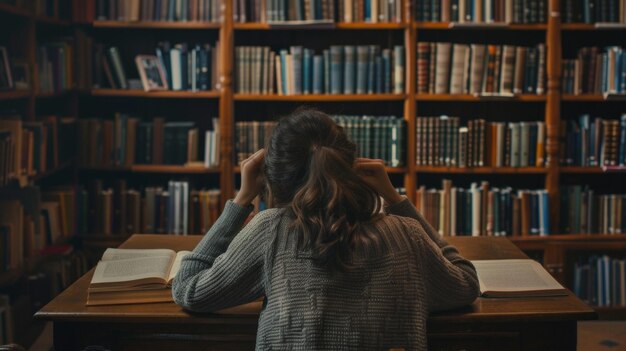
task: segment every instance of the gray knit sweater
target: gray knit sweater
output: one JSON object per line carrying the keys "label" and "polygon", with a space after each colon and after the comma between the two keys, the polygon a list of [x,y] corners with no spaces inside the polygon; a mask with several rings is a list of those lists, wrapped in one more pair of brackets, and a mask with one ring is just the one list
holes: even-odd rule
{"label": "gray knit sweater", "polygon": [[331,273],[314,265],[308,253],[296,250],[295,234],[288,229],[290,221],[284,209],[269,209],[259,213],[242,229],[243,224],[252,209],[228,201],[221,216],[194,250],[184,259],[173,285],[173,297],[178,304],[191,311],[208,312],[249,302],[263,296],[267,299],[259,320],[256,343],[256,350],[384,350],[395,347],[411,350],[426,350],[426,321],[430,311],[455,308],[471,303],[479,294],[479,285],[474,267],[439,236],[407,199],[386,207],[387,215],[371,225],[383,237],[384,254],[372,254],[357,261],[357,268],[347,273]]}

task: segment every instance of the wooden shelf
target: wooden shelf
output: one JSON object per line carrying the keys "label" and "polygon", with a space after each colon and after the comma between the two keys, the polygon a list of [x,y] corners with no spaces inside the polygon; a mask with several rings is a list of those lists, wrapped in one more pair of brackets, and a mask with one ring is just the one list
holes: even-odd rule
{"label": "wooden shelf", "polygon": [[547,173],[547,168],[543,167],[458,167],[436,166],[416,166],[415,170],[418,173],[440,173],[463,174],[493,174],[491,173],[500,174],[543,174]]}
{"label": "wooden shelf", "polygon": [[221,29],[221,23],[196,21],[192,22],[172,21],[143,21],[137,22],[115,21],[93,21],[93,28],[141,29],[183,29],[193,30],[202,29]]}
{"label": "wooden shelf", "polygon": [[31,96],[31,91],[29,90],[12,90],[8,91],[0,91],[0,101],[3,100],[7,100],[22,99],[27,98]]}
{"label": "wooden shelf", "polygon": [[583,31],[606,30],[626,30],[626,24],[618,23],[597,23],[593,24],[581,23],[561,23],[561,29],[565,31]]}
{"label": "wooden shelf", "polygon": [[404,100],[406,95],[402,94],[320,94],[298,95],[256,94],[235,94],[233,98],[237,101],[283,101],[306,102],[346,102],[353,101],[357,102],[364,101],[400,101]]}
{"label": "wooden shelf", "polygon": [[478,23],[468,22],[464,23],[456,22],[416,22],[412,25],[417,29],[426,30],[516,30],[520,31],[537,30],[547,30],[547,24],[533,24],[503,23]]}
{"label": "wooden shelf", "polygon": [[568,94],[563,94],[561,98],[563,102],[564,101],[570,101],[591,102],[600,102],[605,101],[603,95],[599,94],[582,94],[578,95]]}
{"label": "wooden shelf", "polygon": [[91,96],[104,97],[130,97],[153,98],[191,99],[216,99],[220,97],[220,93],[217,91],[200,91],[196,92],[184,91],[154,91],[148,92],[141,90],[106,89],[95,89],[91,91]]}
{"label": "wooden shelf", "polygon": [[147,164],[145,165],[119,166],[79,166],[80,170],[87,171],[121,172],[140,173],[171,174],[208,174],[219,173],[220,171],[218,167],[207,168],[201,167],[194,167],[179,165],[155,165]]}
{"label": "wooden shelf", "polygon": [[526,236],[508,237],[511,241],[516,242],[550,242],[557,241],[580,242],[590,241],[601,242],[605,242],[626,241],[626,234],[550,234],[546,236]]}
{"label": "wooden shelf", "polygon": [[476,102],[487,101],[491,102],[496,101],[511,101],[534,102],[546,102],[546,96],[544,95],[527,94],[517,95],[511,97],[505,96],[502,97],[498,96],[480,96],[469,94],[415,94],[415,101],[460,101],[469,101]]}
{"label": "wooden shelf", "polygon": [[323,27],[305,26],[297,27],[299,26],[273,26],[267,23],[255,22],[248,23],[234,23],[233,27],[236,30],[308,30],[332,29],[347,30],[399,30],[407,28],[407,24],[403,23],[353,23],[341,22]]}
{"label": "wooden shelf", "polygon": [[13,5],[2,3],[0,3],[0,13],[5,13],[13,15],[25,17],[29,17],[32,16],[32,12],[26,9]]}

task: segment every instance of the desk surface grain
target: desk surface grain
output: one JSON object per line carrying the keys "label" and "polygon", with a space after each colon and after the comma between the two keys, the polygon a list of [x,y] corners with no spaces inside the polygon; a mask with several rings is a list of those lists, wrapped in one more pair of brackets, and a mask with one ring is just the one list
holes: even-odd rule
{"label": "desk surface grain", "polygon": [[[144,323],[229,324],[256,324],[261,307],[261,302],[257,301],[208,314],[196,314],[185,311],[172,302],[128,305],[96,306],[86,306],[87,291],[93,272],[91,270],[34,315],[41,319],[56,321],[113,322],[122,320],[126,323]],[[471,305],[461,309],[432,314],[428,321],[430,325],[438,323],[511,322],[566,320],[596,319],[596,313],[589,307],[568,291],[568,296],[524,298],[479,298]],[[506,238],[486,237],[451,237],[446,239],[458,248],[462,255],[471,260],[484,259],[507,259],[526,258],[528,257]],[[131,237],[119,247],[124,248],[168,248],[176,251],[193,249],[202,236],[175,236],[139,234]]]}

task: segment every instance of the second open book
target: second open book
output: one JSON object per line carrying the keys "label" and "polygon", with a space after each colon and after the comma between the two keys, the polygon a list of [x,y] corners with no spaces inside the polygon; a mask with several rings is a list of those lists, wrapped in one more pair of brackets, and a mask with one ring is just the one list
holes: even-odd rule
{"label": "second open book", "polygon": [[87,305],[102,305],[135,303],[164,302],[172,301],[171,284],[179,269],[182,259],[189,251],[176,252],[168,249],[109,249],[105,251],[101,260],[97,265],[88,290]]}

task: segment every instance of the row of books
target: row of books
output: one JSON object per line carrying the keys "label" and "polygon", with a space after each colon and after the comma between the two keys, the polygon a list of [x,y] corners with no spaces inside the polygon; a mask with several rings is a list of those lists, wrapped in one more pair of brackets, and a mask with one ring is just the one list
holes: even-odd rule
{"label": "row of books", "polygon": [[626,166],[626,114],[622,114],[620,119],[609,119],[597,117],[592,119],[589,114],[583,114],[575,120],[562,121],[561,128],[563,137],[561,150],[563,154],[561,158],[563,165],[574,166]]}
{"label": "row of books", "polygon": [[355,116],[340,115],[336,116],[332,116],[338,125],[342,127],[349,139],[355,143],[357,147],[357,154],[361,157],[377,159],[383,160],[387,166],[394,167],[401,167],[405,165],[405,146],[406,124],[403,118],[394,116]]}
{"label": "row of books", "polygon": [[546,135],[544,122],[488,122],[483,119],[468,120],[466,126],[460,126],[460,117],[438,116],[440,117],[417,117],[416,122],[416,165],[424,166],[480,167],[484,166],[501,167],[543,167],[545,163],[545,155]]}
{"label": "row of books", "polygon": [[626,306],[626,259],[622,259],[611,257],[607,255],[599,256],[594,255],[585,259],[581,259],[574,265],[574,281],[573,292],[582,300],[588,304],[595,306],[604,307]]}
{"label": "row of books", "polygon": [[564,23],[626,23],[626,0],[561,0],[562,19]]}
{"label": "row of books", "polygon": [[351,23],[358,22],[374,23],[383,22],[401,22],[404,10],[402,0],[390,0],[386,1],[380,0],[237,0],[233,2],[234,7],[233,16],[235,22],[257,22],[302,24],[309,23],[332,23],[336,21]]}
{"label": "row of books", "polygon": [[[220,7],[223,4],[218,0],[112,0],[91,0],[86,3],[96,2],[94,8],[87,10],[94,14],[96,20],[127,21],[169,21],[192,22],[204,21],[205,22],[219,22],[222,11]],[[95,18],[88,18],[87,21],[91,22]]]}
{"label": "row of books", "polygon": [[63,238],[69,237],[75,234],[79,225],[84,223],[85,218],[81,218],[76,211],[79,200],[79,193],[70,187],[62,187],[54,188],[41,192],[39,188],[30,186],[22,189],[18,196],[14,196],[0,200],[0,253],[0,272],[22,268],[25,258],[33,257],[40,254],[51,246],[59,244]]}
{"label": "row of books", "polygon": [[490,186],[489,182],[473,183],[467,189],[454,187],[451,180],[443,180],[442,189],[428,189],[424,186],[420,186],[416,192],[416,207],[442,236],[511,236],[548,235],[550,226],[549,217],[549,202],[546,190],[514,190],[509,187],[499,188]]}
{"label": "row of books", "polygon": [[440,42],[418,42],[417,49],[417,93],[454,94],[497,94],[501,95],[516,94],[545,94],[545,60],[546,52],[544,43],[533,47],[527,47],[508,45],[463,44]]}
{"label": "row of books", "polygon": [[626,94],[626,53],[623,48],[616,46],[610,46],[603,49],[596,47],[586,47],[579,49],[576,59],[564,59],[562,63],[563,70],[562,77],[562,91],[566,94],[584,94],[588,93],[603,94]]}
{"label": "row of books", "polygon": [[102,181],[96,180],[89,183],[87,188],[88,198],[88,221],[90,225],[90,232],[105,235],[128,235],[136,233],[148,233],[185,235],[190,234],[204,234],[217,219],[220,211],[220,190],[192,190],[187,181],[169,181],[166,187],[145,187],[143,191],[128,189],[125,181],[121,179],[116,181],[113,188],[104,188]]}
{"label": "row of books", "polygon": [[69,39],[40,44],[37,49],[37,61],[38,71],[39,93],[46,94],[59,93],[73,88],[74,80],[74,51],[71,42],[72,39]]}
{"label": "row of books", "polygon": [[547,20],[547,0],[426,0],[417,0],[416,9],[416,20],[426,22],[457,22],[462,23],[466,22],[483,23],[545,23]]}
{"label": "row of books", "polygon": [[156,57],[140,55],[135,58],[136,67],[138,72],[145,71],[152,86],[148,87],[138,79],[129,79],[123,66],[119,51],[117,47],[106,48],[101,44],[94,45],[95,52],[93,57],[95,70],[94,84],[98,87],[109,87],[115,89],[165,89],[177,91],[185,90],[190,91],[197,91],[214,90],[217,84],[218,72],[219,42],[212,46],[208,44],[199,44],[193,45],[182,43],[172,45],[167,41],[159,43],[155,51]]}
{"label": "row of books", "polygon": [[316,54],[315,50],[296,46],[274,52],[268,47],[256,47],[242,46],[236,47],[235,57],[236,77],[235,92],[247,94],[271,94],[275,92],[281,95],[314,94],[358,94],[391,93],[399,94],[404,92],[404,47],[395,45],[393,49],[382,49],[377,45],[361,46],[349,46],[332,46],[328,49],[323,50],[322,54]]}
{"label": "row of books", "polygon": [[[78,123],[79,139],[82,146],[78,154],[80,164],[87,166],[131,166],[137,164],[155,164],[201,166],[208,168],[219,165],[220,142],[219,121],[216,117],[212,118],[212,130],[205,130],[203,139],[200,130],[193,122],[166,122],[164,118],[158,117],[149,122],[143,122],[139,119],[122,113],[116,113],[114,119],[100,119],[94,118],[80,119]],[[199,152],[204,149],[204,156]]]}
{"label": "row of books", "polygon": [[586,186],[575,185],[561,187],[561,215],[560,215],[562,226],[561,230],[563,233],[580,234],[615,234],[626,233],[626,195],[622,194],[600,194]]}
{"label": "row of books", "polygon": [[43,116],[36,121],[22,121],[19,116],[7,116],[0,119],[0,186],[5,186],[12,180],[25,176],[33,176],[56,168],[72,159],[75,153],[75,146],[70,142],[76,138],[76,120],[71,117]]}
{"label": "row of books", "polygon": [[260,149],[267,146],[273,130],[278,122],[271,121],[241,121],[235,123],[235,133],[236,139],[235,143],[236,161],[239,164]]}

